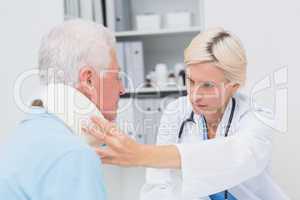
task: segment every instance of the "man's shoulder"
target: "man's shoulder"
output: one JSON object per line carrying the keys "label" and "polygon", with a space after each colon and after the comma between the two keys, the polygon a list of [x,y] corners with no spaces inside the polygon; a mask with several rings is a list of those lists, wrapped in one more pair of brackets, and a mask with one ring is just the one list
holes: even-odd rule
{"label": "man's shoulder", "polygon": [[53,145],[57,148],[71,148],[80,146],[84,147],[88,146],[81,137],[80,137],[69,128],[57,117],[47,113],[45,113],[22,121],[19,125],[14,133],[14,135],[20,138],[26,137],[30,142],[35,142],[45,147],[48,147]]}
{"label": "man's shoulder", "polygon": [[1,160],[5,163],[5,167],[16,166],[10,169],[20,171],[24,171],[33,169],[37,169],[41,170],[47,168],[48,165],[52,165],[57,159],[67,153],[75,150],[93,153],[92,149],[88,145],[83,139],[73,134],[72,131],[56,118],[50,115],[45,114],[41,114],[30,118],[27,118],[21,122],[12,134],[8,137],[6,142],[1,146],[2,152],[0,155]]}
{"label": "man's shoulder", "polygon": [[[101,171],[101,161],[97,155],[83,140],[71,133],[71,131],[60,122],[50,116],[44,115],[37,116],[33,119],[28,119],[24,121],[18,126],[16,130],[0,148],[0,158],[1,162],[0,169],[0,186],[5,185],[0,190],[0,192],[10,199],[20,192],[20,188],[26,191],[27,195],[32,196],[39,196],[43,197],[47,189],[48,184],[57,185],[62,184],[63,186],[66,184],[72,185],[77,175],[88,176],[87,180],[93,180],[91,176]],[[101,179],[97,177],[100,183]],[[60,191],[56,194],[60,195]]]}

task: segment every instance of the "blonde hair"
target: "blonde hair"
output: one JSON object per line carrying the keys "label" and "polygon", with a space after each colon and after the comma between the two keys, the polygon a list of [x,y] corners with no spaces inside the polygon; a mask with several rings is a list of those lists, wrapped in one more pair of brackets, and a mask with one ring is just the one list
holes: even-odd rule
{"label": "blonde hair", "polygon": [[244,86],[246,79],[246,69],[247,63],[246,54],[244,49],[241,43],[238,38],[234,36],[230,33],[221,28],[213,28],[215,29],[210,29],[196,36],[185,51],[184,59],[186,65],[208,62],[214,63],[218,67],[224,71],[225,78],[234,83],[237,83]]}

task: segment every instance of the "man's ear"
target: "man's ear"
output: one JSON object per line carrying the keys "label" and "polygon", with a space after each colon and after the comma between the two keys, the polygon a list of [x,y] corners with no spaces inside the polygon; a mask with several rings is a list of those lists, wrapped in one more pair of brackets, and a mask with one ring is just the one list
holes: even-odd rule
{"label": "man's ear", "polygon": [[76,89],[78,90],[90,99],[92,99],[94,98],[96,94],[93,81],[93,76],[95,76],[95,71],[93,68],[89,67],[84,67],[79,71],[78,84],[76,85]]}
{"label": "man's ear", "polygon": [[94,71],[91,67],[82,67],[84,68],[80,69],[79,74],[79,82],[83,82],[87,84],[92,84],[92,80]]}

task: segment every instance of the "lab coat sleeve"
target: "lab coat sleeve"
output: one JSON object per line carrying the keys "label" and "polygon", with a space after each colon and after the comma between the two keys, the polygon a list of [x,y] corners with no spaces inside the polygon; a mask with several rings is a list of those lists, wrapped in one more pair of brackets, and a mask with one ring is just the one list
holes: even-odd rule
{"label": "lab coat sleeve", "polygon": [[106,200],[106,194],[103,182],[101,163],[98,157],[93,151],[88,149],[81,150],[73,150],[60,157],[49,169],[44,175],[41,180],[37,194],[35,199],[47,199],[51,200],[58,199],[64,199],[81,200],[85,199],[92,200]]}
{"label": "lab coat sleeve", "polygon": [[[146,182],[143,186],[140,193],[140,200],[151,200],[155,199],[164,200],[173,200],[180,199],[176,193],[178,193],[178,189],[176,187],[176,181],[174,178],[174,170],[168,169],[158,169],[148,168],[146,171]],[[157,137],[157,145],[175,144],[177,141],[177,136],[176,132],[179,128],[178,127],[178,123],[179,119],[177,102],[173,102],[168,105],[163,114],[161,119]]]}
{"label": "lab coat sleeve", "polygon": [[177,144],[178,149],[181,157],[183,178],[183,193],[184,199],[192,199],[205,196],[231,188],[261,173],[266,168],[271,156],[272,137],[274,130],[266,125],[256,117],[253,112],[249,112],[241,118],[237,125],[238,126],[237,131],[234,135],[227,138],[214,139],[203,143],[195,144]]}
{"label": "lab coat sleeve", "polygon": [[176,188],[178,187],[177,181],[172,175],[172,170],[168,169],[156,169],[148,168],[146,171],[146,182],[143,186],[141,190],[140,196],[140,200],[151,200],[155,199],[164,200],[177,200],[181,199],[179,195],[180,195],[180,189]]}

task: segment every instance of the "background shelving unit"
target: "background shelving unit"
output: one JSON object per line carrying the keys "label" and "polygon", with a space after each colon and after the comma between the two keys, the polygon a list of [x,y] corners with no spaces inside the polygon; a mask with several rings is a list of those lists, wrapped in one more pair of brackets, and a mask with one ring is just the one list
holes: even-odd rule
{"label": "background shelving unit", "polygon": [[150,36],[169,35],[176,35],[190,33],[198,33],[201,31],[201,27],[196,26],[194,27],[185,28],[171,29],[166,29],[147,31],[136,31],[132,30],[130,31],[126,31],[116,32],[115,35],[118,39],[134,37],[146,36]]}
{"label": "background shelving unit", "polygon": [[[183,63],[183,52],[193,37],[203,30],[204,22],[204,0],[150,0],[64,0],[65,20],[76,18],[82,18],[94,21],[98,23],[102,23],[115,32],[116,37],[118,42],[140,41],[143,45],[143,66],[138,66],[143,69],[143,79],[151,71],[155,69],[156,64],[161,63],[167,64],[168,68],[170,72],[174,69],[174,65],[178,63]],[[136,15],[148,13],[160,14],[162,21],[161,28],[156,30],[137,30],[136,19]],[[179,12],[183,11],[191,13],[191,26],[187,27],[165,28],[165,17],[166,13],[175,12]],[[171,87],[170,91],[174,91]]]}
{"label": "background shelving unit", "polygon": [[[204,22],[204,4],[203,0],[150,0],[114,0],[116,1],[106,0],[107,4],[106,5],[107,14],[106,18],[107,24],[110,29],[115,30],[115,34],[118,42],[140,41],[143,43],[144,61],[144,66],[140,66],[144,72],[144,78],[150,72],[155,69],[155,66],[160,63],[163,63],[167,65],[170,72],[174,71],[174,66],[178,63],[183,63],[183,54],[184,50],[190,42],[192,38],[203,30]],[[183,11],[191,13],[191,26],[187,27],[165,28],[165,14],[171,12],[177,12],[179,11]],[[136,16],[144,13],[152,13],[161,15],[162,21],[161,28],[154,30],[137,30]],[[125,26],[120,27],[118,23],[122,20],[122,15],[126,20]],[[123,12],[117,8],[123,5]],[[174,92],[174,89],[170,88],[168,89]]]}

